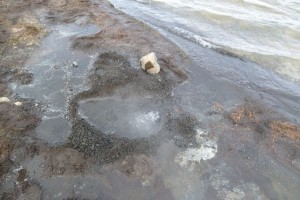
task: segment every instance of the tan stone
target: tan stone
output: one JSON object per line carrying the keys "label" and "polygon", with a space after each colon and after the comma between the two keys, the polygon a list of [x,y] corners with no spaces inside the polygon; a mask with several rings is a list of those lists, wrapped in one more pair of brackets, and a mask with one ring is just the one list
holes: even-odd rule
{"label": "tan stone", "polygon": [[158,74],[160,71],[160,66],[157,61],[157,58],[154,52],[153,52],[149,54],[144,56],[140,59],[140,64],[143,70],[147,71],[150,74]]}

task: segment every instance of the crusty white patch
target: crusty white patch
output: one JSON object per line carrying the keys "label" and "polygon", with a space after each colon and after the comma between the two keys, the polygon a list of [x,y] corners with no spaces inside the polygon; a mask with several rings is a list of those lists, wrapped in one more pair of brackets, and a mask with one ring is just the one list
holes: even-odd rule
{"label": "crusty white patch", "polygon": [[192,165],[195,163],[199,163],[206,160],[212,159],[216,155],[217,151],[217,145],[216,141],[212,140],[207,137],[209,135],[204,131],[198,128],[195,138],[200,147],[195,148],[188,148],[184,151],[179,153],[176,157],[175,160],[180,166],[185,167],[189,167],[187,166]]}
{"label": "crusty white patch", "polygon": [[[264,195],[260,190],[260,189],[256,184],[251,182],[245,184],[242,180],[240,183],[232,183],[225,177],[224,172],[218,172],[220,173],[215,173],[211,178],[211,183],[213,188],[217,191],[217,195],[220,199],[229,200],[241,200],[246,199],[261,200],[266,199]],[[233,185],[231,184],[237,184],[235,185],[231,186]]]}
{"label": "crusty white patch", "polygon": [[207,143],[198,148],[189,148],[185,151],[178,154],[176,157],[175,161],[181,165],[182,166],[186,166],[191,162],[196,162],[200,163],[201,160],[207,160],[211,159],[216,156],[217,150],[217,146],[215,142],[213,141],[208,141]]}

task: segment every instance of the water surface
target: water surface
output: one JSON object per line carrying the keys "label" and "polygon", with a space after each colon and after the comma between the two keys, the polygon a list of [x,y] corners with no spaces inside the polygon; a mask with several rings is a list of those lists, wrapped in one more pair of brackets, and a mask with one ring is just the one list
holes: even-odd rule
{"label": "water surface", "polygon": [[222,51],[234,53],[240,57],[247,58],[273,70],[282,75],[296,81],[300,81],[300,1],[290,0],[285,1],[281,0],[266,0],[262,1],[258,0],[191,0],[187,1],[183,0],[111,0],[119,8],[134,15],[142,15],[150,17],[152,22],[159,23],[172,32],[207,47],[218,49]]}

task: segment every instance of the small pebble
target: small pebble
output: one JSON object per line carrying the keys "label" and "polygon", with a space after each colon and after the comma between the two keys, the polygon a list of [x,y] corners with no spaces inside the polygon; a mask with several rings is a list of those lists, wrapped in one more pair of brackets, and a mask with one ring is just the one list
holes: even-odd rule
{"label": "small pebble", "polygon": [[78,63],[76,61],[72,63],[73,68],[74,67],[78,67]]}

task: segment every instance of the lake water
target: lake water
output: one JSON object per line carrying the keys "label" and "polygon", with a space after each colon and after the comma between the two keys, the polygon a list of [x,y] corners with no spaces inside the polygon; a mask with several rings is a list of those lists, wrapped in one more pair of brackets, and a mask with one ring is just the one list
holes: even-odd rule
{"label": "lake water", "polygon": [[251,60],[267,68],[270,68],[277,73],[289,79],[297,82],[300,81],[300,0],[266,0],[262,1],[258,0],[111,0],[116,7],[136,17],[146,16],[152,24],[159,25],[171,32],[198,43],[203,46],[210,48],[214,48],[220,51],[232,53],[240,57]]}

